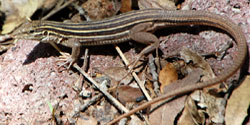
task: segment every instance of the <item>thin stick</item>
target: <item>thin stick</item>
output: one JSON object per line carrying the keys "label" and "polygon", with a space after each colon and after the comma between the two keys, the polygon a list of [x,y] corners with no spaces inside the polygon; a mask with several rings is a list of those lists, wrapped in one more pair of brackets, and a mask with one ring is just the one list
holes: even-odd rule
{"label": "thin stick", "polygon": [[[124,112],[127,113],[130,111],[125,107],[116,99],[110,94],[105,90],[101,88],[97,82],[84,71],[75,63],[74,65],[73,63],[73,67],[75,68],[92,83],[93,83],[96,88],[100,91],[114,104],[119,110]],[[133,115],[130,117],[135,118],[137,118]]]}
{"label": "thin stick", "polygon": [[144,85],[143,82],[142,82],[134,71],[131,70],[131,67],[129,66],[128,65],[129,65],[129,63],[127,59],[126,58],[123,53],[118,46],[115,45],[115,47],[117,51],[121,57],[124,62],[126,66],[128,66],[129,69],[131,71],[132,71],[132,73],[133,76],[137,82],[139,87],[140,87],[142,91],[146,97],[148,101],[152,100],[152,98],[151,98],[146,90]]}
{"label": "thin stick", "polygon": [[40,20],[46,20],[56,13],[64,8],[74,2],[75,2],[75,0],[71,0],[69,1],[68,1],[65,3],[60,7],[54,10],[49,13],[44,17]]}
{"label": "thin stick", "polygon": [[113,103],[114,103],[114,105],[122,111],[125,112],[129,112],[129,110],[127,109],[117,100],[110,94],[105,90],[102,89],[97,82],[84,71],[76,64],[74,64],[73,67],[75,68],[93,84],[94,84],[95,87],[100,91]]}
{"label": "thin stick", "polygon": [[74,111],[74,113],[72,117],[76,117],[81,111],[85,111],[89,106],[93,104],[99,100],[103,97],[103,94],[99,93],[99,94],[95,96],[85,103],[78,108],[78,110]]}

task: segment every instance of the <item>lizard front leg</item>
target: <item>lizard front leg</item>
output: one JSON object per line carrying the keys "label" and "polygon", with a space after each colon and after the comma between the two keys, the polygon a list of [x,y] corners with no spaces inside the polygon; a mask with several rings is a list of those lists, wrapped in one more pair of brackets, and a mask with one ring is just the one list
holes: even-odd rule
{"label": "lizard front leg", "polygon": [[[63,58],[66,58],[66,62],[63,64],[62,65],[70,64],[67,67],[68,70],[77,60],[79,56],[80,52],[80,45],[81,47],[79,40],[78,40],[74,38],[66,39],[68,40],[63,39],[59,39],[56,37],[50,36],[49,38],[48,36],[44,38],[40,41],[44,43],[49,43],[57,50],[63,55]],[[67,47],[68,47],[72,48],[71,57],[69,57],[64,53],[57,47],[56,43],[59,44],[61,44]]]}

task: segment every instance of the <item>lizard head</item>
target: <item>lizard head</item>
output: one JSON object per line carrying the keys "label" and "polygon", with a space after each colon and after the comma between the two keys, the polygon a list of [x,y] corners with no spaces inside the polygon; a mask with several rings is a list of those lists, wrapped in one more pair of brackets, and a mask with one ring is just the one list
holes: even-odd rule
{"label": "lizard head", "polygon": [[17,28],[18,29],[14,31],[11,35],[12,38],[19,39],[25,39],[38,40],[42,39],[42,36],[40,32],[39,33],[37,28],[40,24],[40,21],[28,21],[24,23]]}

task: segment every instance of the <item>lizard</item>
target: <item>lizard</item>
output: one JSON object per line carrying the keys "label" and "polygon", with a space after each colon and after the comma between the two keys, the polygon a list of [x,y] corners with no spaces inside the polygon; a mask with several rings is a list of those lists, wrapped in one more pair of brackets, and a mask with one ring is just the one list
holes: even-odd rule
{"label": "lizard", "polygon": [[238,54],[232,66],[214,78],[194,85],[188,86],[182,88],[158,97],[132,110],[128,113],[122,115],[108,124],[112,124],[124,117],[132,114],[139,110],[146,108],[152,104],[168,98],[174,96],[186,93],[197,89],[201,89],[205,87],[220,83],[232,76],[243,64],[245,60],[247,51],[247,44],[245,36],[240,27],[228,18],[214,13],[202,11],[188,10],[173,11],[160,9],[146,9],[144,10],[140,10],[128,12],[120,15],[99,21],[92,21],[80,23],[66,23],[51,21],[32,21],[24,24],[16,31],[11,34],[11,37],[18,39],[27,39],[38,40],[45,43],[49,43],[54,46],[57,44],[72,48],[71,57],[66,61],[72,65],[77,59],[79,55],[81,46],[94,46],[108,44],[117,44],[131,40],[148,45],[139,54],[137,60],[143,55],[148,53],[158,48],[160,40],[153,34],[156,30],[169,27],[179,26],[202,25],[212,27],[216,29],[219,29],[226,33],[236,42],[238,49]]}

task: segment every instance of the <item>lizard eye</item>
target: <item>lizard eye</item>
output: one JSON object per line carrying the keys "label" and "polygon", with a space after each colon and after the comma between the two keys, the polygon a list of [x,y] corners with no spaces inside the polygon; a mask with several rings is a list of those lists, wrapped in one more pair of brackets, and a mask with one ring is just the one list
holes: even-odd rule
{"label": "lizard eye", "polygon": [[43,35],[49,35],[49,32],[47,31],[43,31]]}

